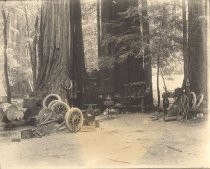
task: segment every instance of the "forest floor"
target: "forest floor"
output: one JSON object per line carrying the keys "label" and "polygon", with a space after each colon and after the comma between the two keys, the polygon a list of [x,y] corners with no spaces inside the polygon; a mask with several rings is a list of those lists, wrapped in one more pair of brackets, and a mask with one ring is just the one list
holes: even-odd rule
{"label": "forest floor", "polygon": [[1,154],[0,163],[2,169],[17,168],[50,168],[59,168],[80,167],[84,168],[99,167],[155,167],[210,167],[210,155],[209,151],[210,147],[209,141],[210,137],[209,126],[206,121],[201,122],[185,121],[177,121],[165,122],[161,119],[156,121],[152,121],[151,118],[152,113],[148,114],[139,113],[117,114],[114,119],[107,119],[105,116],[101,117],[100,127],[94,131],[88,132],[81,131],[77,133],[69,133],[66,129],[41,138],[34,138],[26,140],[21,140],[21,142],[11,142],[10,137],[0,137],[0,150]]}

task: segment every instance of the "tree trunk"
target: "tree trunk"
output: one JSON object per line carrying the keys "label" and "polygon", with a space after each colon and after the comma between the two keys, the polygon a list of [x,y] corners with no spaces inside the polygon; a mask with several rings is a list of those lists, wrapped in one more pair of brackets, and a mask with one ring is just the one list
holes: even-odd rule
{"label": "tree trunk", "polygon": [[159,82],[159,71],[160,67],[159,69],[160,65],[160,58],[158,54],[157,59],[157,89],[158,103],[158,109],[160,106],[160,95]]}
{"label": "tree trunk", "polygon": [[[145,74],[145,82],[148,89],[149,87],[149,92],[146,97],[146,104],[150,106],[154,105],[153,104],[152,83],[152,75],[151,60],[151,56],[149,54],[150,52],[148,47],[146,47],[144,51],[145,63],[146,63],[145,66],[144,70]],[[143,0],[141,1],[142,5],[142,17],[143,37],[143,41],[144,43],[149,45],[150,43],[150,41],[149,36],[150,38],[149,27],[148,15],[147,8],[147,0]]]}
{"label": "tree trunk", "polygon": [[72,98],[71,101],[75,100],[74,101],[74,105],[80,107],[81,107],[84,102],[85,86],[85,82],[87,77],[85,68],[84,53],[83,37],[82,30],[82,25],[81,18],[82,20],[81,13],[81,7],[80,0],[71,0],[70,3],[70,29],[72,37],[71,36],[70,47],[70,58],[67,63],[69,77],[75,82],[75,86],[76,95],[76,99]]}
{"label": "tree trunk", "polygon": [[3,9],[1,10],[2,14],[4,23],[2,24],[4,24],[3,29],[4,47],[4,73],[6,85],[7,101],[9,103],[11,103],[11,92],[9,80],[8,69],[8,62],[7,51],[7,47],[8,43],[7,45],[8,36],[9,22],[8,24],[9,18],[9,13],[6,15],[5,11]]}
{"label": "tree trunk", "polygon": [[97,0],[97,34],[98,32],[97,36],[98,50],[98,57],[100,57],[101,53],[101,32],[100,19],[101,15],[100,17],[100,0]]}
{"label": "tree trunk", "polygon": [[[59,94],[63,99],[67,99],[70,103],[73,99],[75,104],[81,104],[81,99],[84,93],[84,80],[86,77],[84,59],[84,54],[82,37],[81,16],[80,0],[64,0],[60,1],[54,0],[49,1],[47,0],[42,0],[41,12],[40,29],[39,46],[38,67],[38,71],[35,94],[42,97],[50,93]],[[70,94],[70,91],[66,90],[62,84],[64,82],[69,79],[74,82],[73,88]]]}
{"label": "tree trunk", "polygon": [[206,44],[206,33],[205,28],[206,30],[206,20],[204,19],[205,13],[204,0],[199,1],[197,0],[188,0],[189,15],[188,18],[189,22],[188,31],[188,42],[189,62],[189,77],[191,89],[193,91],[198,95],[198,94],[203,93],[207,98],[207,54],[206,49],[207,51]]}
{"label": "tree trunk", "polygon": [[184,77],[185,79],[189,78],[189,71],[188,73],[189,65],[189,61],[187,53],[187,46],[188,42],[187,37],[187,28],[186,13],[186,7],[185,0],[182,0],[182,9],[183,25],[183,51],[184,67]]}
{"label": "tree trunk", "polygon": [[[28,40],[28,46],[30,58],[32,71],[33,79],[33,89],[37,88],[36,87],[35,84],[36,86],[37,72],[37,43],[38,27],[38,21],[39,19],[37,15],[34,26],[35,28],[35,34],[33,39],[33,43],[31,44]],[[25,17],[26,21],[26,25],[27,37],[28,39],[32,38],[30,36],[29,28],[29,25],[28,16],[26,8],[24,8]]]}

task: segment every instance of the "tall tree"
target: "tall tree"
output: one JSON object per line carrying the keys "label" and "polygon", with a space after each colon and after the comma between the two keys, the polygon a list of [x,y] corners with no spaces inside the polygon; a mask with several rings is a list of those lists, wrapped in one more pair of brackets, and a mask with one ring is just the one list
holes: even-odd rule
{"label": "tall tree", "polygon": [[[86,76],[84,60],[84,54],[82,36],[81,17],[81,13],[80,0],[63,0],[59,1],[55,0],[47,1],[49,0],[43,0],[41,7],[40,33],[39,42],[38,74],[37,78],[36,89],[34,93],[36,95],[44,96],[50,93],[56,93],[60,95],[64,98],[67,98],[69,102],[76,99],[77,100],[75,104],[81,104],[81,99],[84,93],[84,80]],[[64,89],[63,82],[69,79],[73,81],[73,89],[71,93]]]}
{"label": "tall tree", "polygon": [[187,46],[188,42],[187,35],[187,26],[186,11],[186,3],[185,1],[187,0],[182,0],[182,9],[183,25],[183,50],[184,66],[184,76],[185,78],[189,78],[188,67],[189,61],[187,55]]}
{"label": "tall tree", "polygon": [[146,98],[146,104],[152,106],[153,104],[152,84],[152,76],[151,59],[151,55],[149,55],[149,48],[150,40],[149,25],[149,21],[147,7],[147,0],[143,0],[141,1],[142,5],[142,21],[143,39],[143,43],[147,44],[145,46],[144,52],[145,62],[146,63],[145,66],[144,70],[145,72],[145,79],[146,85],[149,90],[147,95]]}
{"label": "tall tree", "polygon": [[207,50],[206,45],[206,38],[204,37],[208,36],[205,34],[206,24],[205,9],[204,4],[205,6],[205,1],[203,0],[200,1],[196,0],[188,0],[188,8],[189,12],[188,19],[188,48],[189,56],[188,54],[189,60],[189,77],[191,88],[191,90],[198,94],[202,93],[206,95],[207,93],[207,56],[205,51]]}
{"label": "tall tree", "polygon": [[[107,78],[102,79],[109,79],[110,83],[106,86],[110,85],[117,93],[123,84],[135,82],[139,81],[143,79],[142,72],[142,62],[140,57],[138,57],[139,51],[134,48],[134,44],[140,36],[140,25],[138,12],[133,15],[132,10],[133,9],[138,7],[138,0],[118,0],[114,1],[108,0],[101,0],[101,13],[102,31],[101,36],[102,40],[101,57],[98,59],[104,61],[102,65],[106,65],[108,71]],[[108,60],[111,63],[107,63]]]}
{"label": "tall tree", "polygon": [[[37,74],[37,46],[38,42],[37,44],[38,38],[38,30],[39,17],[37,13],[34,25],[34,32],[33,41],[32,43],[28,40],[28,46],[30,58],[32,71],[33,81],[33,88],[36,88],[36,84]],[[26,23],[26,30],[27,38],[29,39],[32,38],[30,32],[29,20],[28,16],[28,12],[25,6],[24,8],[24,12]]]}
{"label": "tall tree", "polygon": [[4,73],[6,85],[7,101],[7,102],[11,103],[11,92],[9,79],[8,70],[8,58],[7,54],[8,38],[8,34],[9,30],[8,32],[9,26],[9,14],[10,16],[9,12],[7,12],[4,8],[3,6],[1,10],[1,11],[3,19],[3,31],[4,47]]}
{"label": "tall tree", "polygon": [[101,23],[100,16],[101,18],[100,13],[100,0],[97,0],[97,34],[98,32],[97,37],[98,51],[98,57],[100,57],[101,53],[101,44],[100,46],[101,40],[101,32],[100,34],[101,30],[101,28],[100,24],[101,26],[100,21]]}

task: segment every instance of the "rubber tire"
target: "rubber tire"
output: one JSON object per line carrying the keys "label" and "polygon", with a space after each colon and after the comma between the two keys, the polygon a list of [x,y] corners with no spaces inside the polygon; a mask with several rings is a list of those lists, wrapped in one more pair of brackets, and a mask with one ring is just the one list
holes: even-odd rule
{"label": "rubber tire", "polygon": [[[50,103],[50,102],[52,102],[53,100],[51,101],[50,102],[48,101],[53,98],[53,97],[57,99],[54,99],[54,100],[60,100],[61,101],[61,99],[59,95],[56,94],[50,94],[46,96],[43,101],[43,106],[44,108],[47,108]],[[48,102],[49,102],[49,103]]]}
{"label": "rubber tire", "polygon": [[56,110],[54,110],[56,106],[61,105],[65,106],[67,110],[66,112],[62,113],[60,113],[58,114],[62,114],[64,117],[66,113],[70,110],[70,106],[64,102],[60,101],[58,101],[51,106],[51,110],[56,114],[57,114],[57,112],[54,111]]}
{"label": "rubber tire", "polygon": [[[78,108],[72,108],[66,113],[65,118],[65,124],[67,128],[70,132],[77,132],[82,128],[84,120],[84,117],[82,111]],[[78,125],[76,130],[72,128],[69,124],[69,120],[71,116],[71,115],[74,111],[75,112],[79,113],[81,117],[81,121],[80,121],[79,125]]]}

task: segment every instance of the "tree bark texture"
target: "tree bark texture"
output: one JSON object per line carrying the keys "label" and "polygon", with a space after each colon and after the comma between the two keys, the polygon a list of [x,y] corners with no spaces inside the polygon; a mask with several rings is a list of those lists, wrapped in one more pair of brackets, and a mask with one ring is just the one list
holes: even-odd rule
{"label": "tree bark texture", "polygon": [[1,11],[2,13],[4,27],[3,25],[3,31],[4,47],[4,73],[6,85],[6,86],[7,102],[10,103],[11,103],[11,92],[9,79],[8,70],[8,60],[7,53],[8,37],[9,21],[9,12],[7,15],[6,13],[3,8]]}
{"label": "tree bark texture", "polygon": [[39,46],[38,67],[38,71],[35,94],[42,97],[50,93],[54,93],[58,94],[63,98],[71,99],[68,91],[64,89],[61,83],[66,79],[70,79],[75,82],[73,87],[81,96],[85,90],[83,90],[84,86],[85,73],[84,54],[82,36],[81,17],[80,0],[59,0],[61,1],[53,0],[42,0],[41,12],[40,29]]}
{"label": "tree bark texture", "polygon": [[189,15],[188,18],[188,37],[189,67],[189,77],[191,88],[191,90],[198,94],[203,93],[206,97],[207,95],[207,54],[206,49],[207,51],[206,40],[206,30],[205,32],[206,26],[205,13],[204,0],[199,1],[197,0],[188,0]]}

